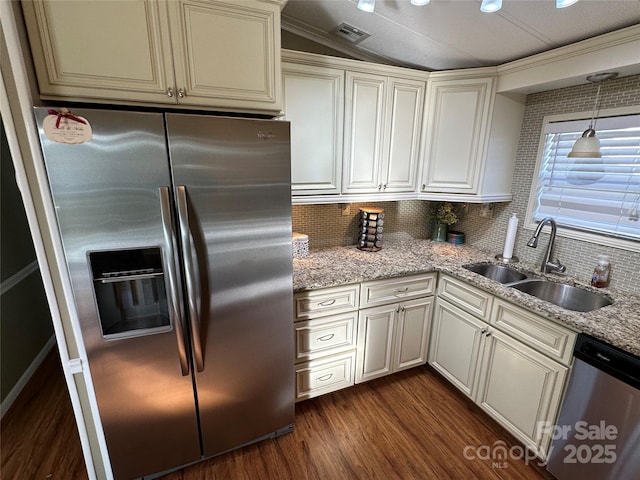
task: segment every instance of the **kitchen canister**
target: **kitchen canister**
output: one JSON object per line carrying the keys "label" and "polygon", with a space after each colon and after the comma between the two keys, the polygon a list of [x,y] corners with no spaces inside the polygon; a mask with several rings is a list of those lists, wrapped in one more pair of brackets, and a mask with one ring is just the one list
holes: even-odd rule
{"label": "kitchen canister", "polygon": [[382,246],[382,236],[384,220],[383,208],[365,207],[359,208],[360,212],[359,232],[357,244],[357,248],[364,251],[369,251],[373,252],[381,250]]}
{"label": "kitchen canister", "polygon": [[292,246],[293,258],[303,258],[308,256],[309,252],[309,240],[308,235],[296,232],[293,232],[292,241]]}

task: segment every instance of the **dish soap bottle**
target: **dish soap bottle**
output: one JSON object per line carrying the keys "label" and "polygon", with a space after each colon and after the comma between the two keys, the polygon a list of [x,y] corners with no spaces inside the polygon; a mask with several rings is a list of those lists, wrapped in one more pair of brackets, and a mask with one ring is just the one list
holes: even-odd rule
{"label": "dish soap bottle", "polygon": [[609,256],[605,255],[599,255],[598,258],[599,258],[598,263],[595,268],[592,277],[591,285],[598,288],[603,288],[609,286],[610,276],[610,265]]}

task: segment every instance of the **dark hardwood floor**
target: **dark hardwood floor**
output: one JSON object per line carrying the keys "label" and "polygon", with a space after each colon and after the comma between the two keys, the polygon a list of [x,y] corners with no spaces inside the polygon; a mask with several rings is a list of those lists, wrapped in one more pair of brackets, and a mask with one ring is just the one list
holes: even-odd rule
{"label": "dark hardwood floor", "polygon": [[0,426],[0,474],[3,480],[33,480],[40,479],[81,480],[88,479],[76,425],[57,350],[53,348],[9,410],[2,419]]}
{"label": "dark hardwood floor", "polygon": [[[482,446],[488,448],[503,440],[508,448],[519,445],[508,433],[429,367],[425,366],[399,373],[297,404],[295,426],[292,433],[243,448],[165,475],[161,480],[248,480],[383,479],[387,480],[468,479],[552,479],[535,461],[529,462],[512,458],[498,464],[491,460],[467,459]],[[55,351],[43,364],[1,423],[1,476],[7,480],[56,479],[74,480],[87,478],[68,396]]]}

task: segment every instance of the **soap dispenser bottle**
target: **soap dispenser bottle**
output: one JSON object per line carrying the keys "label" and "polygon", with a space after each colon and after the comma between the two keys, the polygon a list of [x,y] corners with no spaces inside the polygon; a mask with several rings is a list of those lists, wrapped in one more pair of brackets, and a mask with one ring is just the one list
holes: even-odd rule
{"label": "soap dispenser bottle", "polygon": [[609,256],[605,255],[599,255],[598,263],[595,268],[592,277],[591,285],[598,288],[603,288],[608,286],[610,281],[610,272],[611,270]]}

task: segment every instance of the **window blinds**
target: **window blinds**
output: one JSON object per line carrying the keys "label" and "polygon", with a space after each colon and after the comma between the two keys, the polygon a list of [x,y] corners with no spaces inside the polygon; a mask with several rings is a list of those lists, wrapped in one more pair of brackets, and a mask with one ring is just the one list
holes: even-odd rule
{"label": "window blinds", "polygon": [[552,216],[558,224],[566,227],[633,240],[640,242],[640,115],[623,116],[597,119],[596,131],[601,145],[602,159],[566,158],[575,141],[588,126],[588,122],[578,121],[548,123],[545,127],[545,142],[536,191],[536,205],[533,218],[538,221],[547,216]]}

